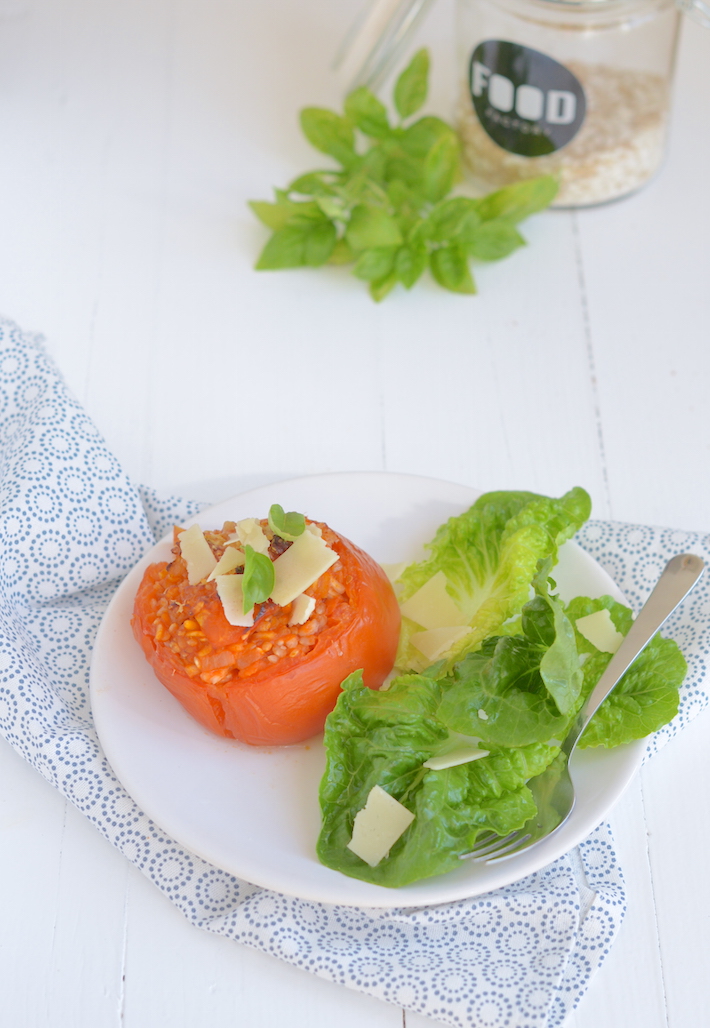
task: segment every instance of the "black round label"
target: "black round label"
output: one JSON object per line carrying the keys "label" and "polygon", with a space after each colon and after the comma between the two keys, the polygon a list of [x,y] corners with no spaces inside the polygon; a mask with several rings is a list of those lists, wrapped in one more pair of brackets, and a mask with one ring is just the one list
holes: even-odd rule
{"label": "black round label", "polygon": [[479,44],[473,52],[470,65],[470,91],[476,113],[487,134],[500,146],[510,152],[530,157],[545,155],[560,149],[570,142],[582,125],[586,110],[585,94],[580,82],[570,70],[545,54],[518,44],[496,40],[488,40]]}

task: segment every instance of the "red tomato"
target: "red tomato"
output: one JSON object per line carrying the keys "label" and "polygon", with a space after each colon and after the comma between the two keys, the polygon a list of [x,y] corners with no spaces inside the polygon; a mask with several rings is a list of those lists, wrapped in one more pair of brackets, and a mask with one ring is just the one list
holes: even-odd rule
{"label": "red tomato", "polygon": [[[400,612],[391,584],[378,564],[354,544],[321,524],[324,541],[339,554],[339,560],[306,591],[316,599],[316,609],[304,625],[288,625],[292,605],[279,607],[267,600],[250,629],[236,627],[227,622],[213,582],[188,585],[186,566],[176,546],[174,561],[149,566],[136,596],[132,624],[135,635],[158,678],[195,719],[216,733],[255,745],[278,745],[300,742],[320,732],[337,699],[344,677],[361,668],[366,686],[378,688],[392,668],[399,638]],[[223,532],[205,533],[218,557],[229,532],[227,525]]]}

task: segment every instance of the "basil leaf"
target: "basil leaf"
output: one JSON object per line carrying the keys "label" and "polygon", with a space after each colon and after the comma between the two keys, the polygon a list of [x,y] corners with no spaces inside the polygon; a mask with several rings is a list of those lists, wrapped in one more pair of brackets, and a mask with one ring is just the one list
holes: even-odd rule
{"label": "basil leaf", "polygon": [[408,242],[413,245],[424,245],[430,238],[432,228],[428,216],[415,221],[408,234]]}
{"label": "basil leaf", "polygon": [[287,225],[275,232],[267,242],[259,257],[255,267],[259,270],[278,270],[303,266],[305,262],[305,240],[309,230],[302,225]]}
{"label": "basil leaf", "polygon": [[471,275],[466,254],[462,248],[454,243],[432,251],[429,257],[430,269],[436,281],[445,288],[451,291],[464,294],[474,294],[476,290],[475,284]]}
{"label": "basil leaf", "polygon": [[464,226],[469,226],[474,218],[474,224],[480,220],[477,210],[477,204],[475,200],[464,197],[457,197],[442,201],[433,208],[428,217],[428,237],[437,242],[447,241],[461,231]]}
{"label": "basil leaf", "polygon": [[249,612],[255,604],[261,603],[268,599],[274,587],[275,576],[273,563],[267,555],[255,551],[248,543],[245,548],[245,561],[242,581],[244,614]]}
{"label": "basil leaf", "polygon": [[502,259],[521,246],[525,245],[525,241],[513,224],[503,219],[488,221],[473,227],[462,236],[462,244],[469,255],[482,260],[495,260]]}
{"label": "basil leaf", "polygon": [[291,182],[288,191],[294,193],[316,197],[332,196],[336,191],[335,187],[331,180],[335,177],[337,179],[339,173],[330,171],[315,171],[300,176]]}
{"label": "basil leaf", "polygon": [[369,292],[373,300],[379,302],[387,296],[390,291],[394,288],[398,281],[396,272],[392,271],[381,279],[370,283]]}
{"label": "basil leaf", "polygon": [[421,200],[414,191],[401,179],[398,178],[388,183],[387,188],[387,195],[389,200],[392,205],[400,214],[405,212],[417,215],[421,204]]}
{"label": "basil leaf", "polygon": [[[397,153],[388,159],[384,172],[384,176],[389,183],[398,181],[411,191],[415,190],[421,194],[424,177],[424,169],[421,160],[415,159],[404,153]],[[418,201],[421,205],[421,196]]]}
{"label": "basil leaf", "polygon": [[345,101],[345,114],[355,124],[358,129],[366,135],[373,138],[383,138],[390,134],[390,127],[385,106],[369,89],[363,86],[357,89],[348,96]]}
{"label": "basil leaf", "polygon": [[358,172],[367,175],[370,181],[366,184],[360,182],[361,192],[363,184],[365,187],[365,193],[375,183],[380,183],[386,178],[387,164],[387,153],[380,145],[376,145],[363,156],[361,164],[358,169]]}
{"label": "basil leaf", "polygon": [[305,266],[319,267],[328,261],[335,245],[337,235],[335,226],[329,221],[325,220],[310,227],[304,241],[304,253],[303,258]]}
{"label": "basil leaf", "polygon": [[269,228],[273,230],[278,230],[284,227],[292,214],[288,206],[278,203],[273,203],[262,201],[250,201],[249,206],[258,219]]}
{"label": "basil leaf", "polygon": [[400,75],[395,83],[394,92],[394,101],[397,112],[403,120],[414,114],[425,102],[428,88],[429,58],[427,50],[423,49],[415,54],[410,63]]}
{"label": "basil leaf", "polygon": [[329,219],[346,220],[349,212],[349,205],[342,197],[330,195],[332,196],[320,196],[315,200],[322,213]]}
{"label": "basil leaf", "polygon": [[442,136],[449,135],[454,131],[445,121],[433,116],[427,116],[420,119],[402,131],[398,136],[398,141],[403,150],[412,157],[421,159],[425,157]]}
{"label": "basil leaf", "polygon": [[265,246],[256,264],[256,270],[278,270],[306,266],[317,267],[328,261],[336,242],[336,228],[321,216],[320,221],[308,220],[288,224],[274,233]]}
{"label": "basil leaf", "polygon": [[320,108],[305,108],[301,113],[300,120],[302,131],[310,143],[317,149],[333,157],[345,167],[350,167],[357,159],[354,143],[354,135],[351,121],[329,110]]}
{"label": "basil leaf", "polygon": [[423,186],[426,197],[433,202],[443,199],[451,189],[460,175],[460,144],[455,134],[452,132],[440,137],[428,153],[424,163]]}
{"label": "basil leaf", "polygon": [[262,223],[276,231],[282,229],[286,224],[295,220],[299,221],[321,216],[318,205],[312,201],[295,201],[289,200],[287,195],[282,191],[277,191],[277,201],[273,203],[262,201],[250,201],[249,206]]}
{"label": "basil leaf", "polygon": [[407,289],[411,289],[416,282],[422,275],[428,264],[428,252],[425,246],[409,243],[397,249],[394,268],[398,279]]}
{"label": "basil leaf", "polygon": [[328,260],[329,263],[335,265],[343,265],[351,263],[355,260],[355,255],[348,243],[344,238],[338,238]]}
{"label": "basil leaf", "polygon": [[510,221],[516,223],[548,206],[556,195],[559,185],[557,179],[552,176],[543,176],[515,183],[492,193],[477,202],[478,210],[483,221],[504,216]]}
{"label": "basil leaf", "polygon": [[[468,259],[495,260],[506,256],[525,243],[514,226],[526,216],[550,204],[558,185],[551,175],[512,184],[481,199],[447,196],[461,175],[461,146],[455,128],[435,116],[422,116],[405,124],[426,100],[429,71],[428,53],[421,49],[394,83],[394,105],[401,123],[393,125],[384,103],[366,86],[353,90],[346,99],[343,114],[314,106],[301,111],[301,128],[311,144],[340,163],[340,168],[314,170],[293,180],[287,190],[275,190],[275,202],[253,201],[250,205],[255,216],[273,232],[255,264],[259,270],[353,263],[355,276],[367,282],[373,299],[380,301],[398,283],[410,290],[428,265],[437,283],[458,293],[474,293],[475,287],[468,265]],[[362,155],[356,148],[362,133],[369,139]]]}
{"label": "basil leaf", "polygon": [[371,282],[375,282],[389,275],[393,267],[397,247],[377,247],[363,251],[357,259],[353,272],[358,278]]}
{"label": "basil leaf", "polygon": [[381,208],[359,204],[352,211],[351,218],[346,230],[346,238],[349,244],[355,251],[378,247],[395,246],[403,243],[401,233],[394,218]]}
{"label": "basil leaf", "polygon": [[268,517],[268,523],[272,531],[280,537],[288,541],[292,541],[304,533],[305,527],[305,518],[303,514],[293,511],[286,513],[281,505],[277,504],[272,504],[269,510]]}

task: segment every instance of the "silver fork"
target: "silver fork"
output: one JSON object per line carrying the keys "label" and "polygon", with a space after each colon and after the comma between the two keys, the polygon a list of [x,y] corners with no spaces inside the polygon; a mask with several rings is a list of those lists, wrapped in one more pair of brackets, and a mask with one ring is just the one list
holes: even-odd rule
{"label": "silver fork", "polygon": [[705,563],[700,557],[690,554],[679,554],[668,562],[657,583],[573,724],[561,747],[561,754],[543,773],[527,782],[537,805],[537,814],[521,828],[504,837],[489,832],[479,838],[471,852],[460,857],[486,863],[507,859],[537,844],[559,830],[570,815],[575,805],[575,790],[569,773],[568,764],[578,741],[597,709],[652,638],[692,589],[704,571]]}

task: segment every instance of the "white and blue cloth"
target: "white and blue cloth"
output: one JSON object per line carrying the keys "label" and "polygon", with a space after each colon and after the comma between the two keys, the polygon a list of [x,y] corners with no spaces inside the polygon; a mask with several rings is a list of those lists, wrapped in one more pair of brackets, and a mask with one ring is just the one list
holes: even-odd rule
{"label": "white and blue cloth", "polygon": [[[162,498],[131,483],[63,381],[40,341],[6,320],[0,325],[0,732],[199,928],[230,937],[318,975],[459,1028],[552,1028],[560,1025],[580,1000],[616,936],[626,908],[623,880],[608,827],[600,826],[582,845],[546,868],[509,887],[472,899],[428,908],[383,910],[319,904],[277,894],[237,879],[188,852],[145,816],[117,780],[103,753],[93,725],[88,695],[89,662],[94,637],[109,599],[126,572],[171,526],[199,510],[199,504]],[[595,521],[585,526],[577,540],[611,575],[636,609],[641,605],[670,555],[690,550],[710,559],[709,536]],[[698,587],[667,628],[686,654],[690,668],[678,717],[650,740],[650,755],[708,703],[706,671],[710,618],[708,581]]]}

